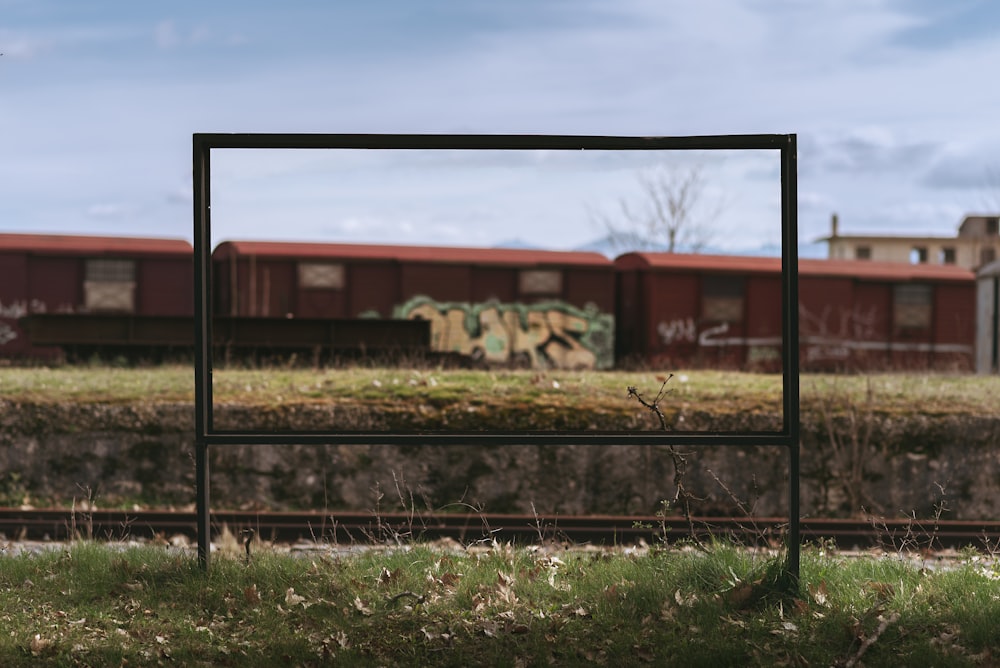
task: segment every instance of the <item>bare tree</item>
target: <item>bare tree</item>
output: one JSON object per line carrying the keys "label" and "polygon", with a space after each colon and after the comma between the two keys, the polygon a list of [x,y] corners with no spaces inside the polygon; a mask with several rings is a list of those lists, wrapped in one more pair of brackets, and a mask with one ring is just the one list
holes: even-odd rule
{"label": "bare tree", "polygon": [[706,213],[703,200],[705,185],[701,165],[688,167],[660,166],[639,173],[637,178],[643,195],[636,203],[623,198],[619,200],[620,212],[615,216],[599,211],[592,215],[607,232],[609,241],[617,250],[665,250],[669,252],[680,250],[699,252],[710,240],[712,232],[707,222],[723,208],[720,201]]}

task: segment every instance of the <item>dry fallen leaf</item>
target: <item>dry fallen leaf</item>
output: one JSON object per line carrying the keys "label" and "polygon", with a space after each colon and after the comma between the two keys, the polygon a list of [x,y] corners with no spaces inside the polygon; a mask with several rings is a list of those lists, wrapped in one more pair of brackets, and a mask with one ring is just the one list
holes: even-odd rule
{"label": "dry fallen leaf", "polygon": [[36,634],[30,643],[30,650],[33,656],[38,656],[52,645],[53,641],[50,639],[45,639],[41,638],[40,634]]}
{"label": "dry fallen leaf", "polygon": [[247,603],[252,605],[256,604],[260,602],[260,596],[255,583],[244,589],[244,599]]}
{"label": "dry fallen leaf", "polygon": [[825,581],[822,581],[818,586],[814,587],[810,584],[809,591],[811,596],[815,603],[821,606],[828,606],[827,591]]}
{"label": "dry fallen leaf", "polygon": [[731,606],[741,607],[748,602],[754,592],[754,585],[750,583],[744,583],[730,590],[726,598]]}
{"label": "dry fallen leaf", "polygon": [[292,606],[303,603],[304,605],[305,597],[295,594],[294,588],[288,588],[285,595],[285,602],[287,606]]}
{"label": "dry fallen leaf", "polygon": [[359,597],[356,597],[354,601],[354,606],[356,610],[365,616],[370,616],[372,613],[371,609],[364,604]]}

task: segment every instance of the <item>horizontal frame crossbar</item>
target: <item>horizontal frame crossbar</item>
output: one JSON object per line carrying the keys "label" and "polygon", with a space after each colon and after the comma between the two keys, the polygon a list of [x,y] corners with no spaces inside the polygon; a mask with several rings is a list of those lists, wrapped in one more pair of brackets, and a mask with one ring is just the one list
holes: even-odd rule
{"label": "horizontal frame crossbar", "polygon": [[790,135],[759,134],[745,135],[686,136],[682,137],[660,136],[639,137],[582,135],[542,135],[420,134],[331,134],[201,133],[194,135],[195,150],[224,149],[360,149],[401,150],[433,149],[440,150],[626,150],[631,151],[654,150],[780,150],[787,147]]}
{"label": "horizontal frame crossbar", "polygon": [[278,433],[217,432],[205,437],[206,444],[220,446],[259,445],[411,445],[416,443],[422,445],[529,445],[652,446],[676,445],[687,446],[765,446],[788,447],[783,435],[762,433],[747,434],[731,433],[675,433],[649,432],[630,433],[518,432],[487,433],[483,432],[435,432],[398,434],[362,432],[344,432],[332,434],[285,431]]}

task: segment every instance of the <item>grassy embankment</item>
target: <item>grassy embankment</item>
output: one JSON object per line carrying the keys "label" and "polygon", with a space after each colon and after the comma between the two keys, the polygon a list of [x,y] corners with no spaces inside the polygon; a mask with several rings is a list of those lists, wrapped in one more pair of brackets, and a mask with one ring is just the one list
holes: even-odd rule
{"label": "grassy embankment", "polygon": [[772,666],[791,665],[946,666],[995,665],[1000,658],[1000,640],[994,624],[1000,613],[996,565],[970,553],[952,569],[923,569],[894,556],[841,558],[814,546],[803,553],[801,597],[758,599],[771,558],[720,544],[706,553],[680,549],[656,549],[640,552],[548,552],[495,546],[462,550],[415,546],[343,556],[318,553],[304,558],[257,549],[247,564],[238,550],[217,556],[206,574],[191,554],[153,546],[123,549],[85,543],[37,556],[0,556],[0,662],[4,665],[363,665],[488,666],[567,665]]}
{"label": "grassy embankment", "polygon": [[[662,372],[472,371],[423,369],[419,370],[356,367],[348,369],[309,370],[301,369],[216,369],[213,384],[214,400],[220,404],[272,405],[335,402],[418,404],[486,403],[490,405],[553,405],[580,412],[635,407],[626,400],[626,387],[633,386],[652,398],[667,375]],[[800,384],[803,410],[810,410],[818,400],[833,398],[845,404],[863,405],[879,414],[995,415],[1000,376],[925,374],[874,374],[861,376],[803,375]],[[106,367],[0,368],[0,399],[21,402],[131,403],[193,402],[194,378],[191,367],[120,369]],[[677,372],[667,386],[671,393],[662,405],[669,411],[685,406],[718,414],[781,410],[781,376],[698,370]]]}

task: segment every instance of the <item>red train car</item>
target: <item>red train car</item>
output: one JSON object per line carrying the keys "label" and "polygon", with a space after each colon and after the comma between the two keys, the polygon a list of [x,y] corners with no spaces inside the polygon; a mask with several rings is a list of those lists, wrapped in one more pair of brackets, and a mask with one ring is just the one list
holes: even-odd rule
{"label": "red train car", "polygon": [[366,318],[425,319],[431,322],[431,350],[470,356],[492,364],[513,363],[564,368],[607,368],[613,365],[614,307],[614,264],[599,253],[473,248],[237,241],[221,242],[212,253],[216,314],[231,316],[312,318]]}
{"label": "red train car", "polygon": [[[803,370],[922,369],[930,368],[965,370],[972,368],[975,315],[974,274],[952,266],[802,259],[799,264],[800,353]],[[618,313],[616,345],[620,362],[630,356],[653,366],[693,366],[775,370],[781,365],[780,258],[649,253],[629,253],[616,258]]]}
{"label": "red train car", "polygon": [[52,358],[58,354],[58,348],[31,346],[18,321],[21,317],[46,313],[128,314],[147,316],[190,316],[193,312],[193,248],[186,240],[167,239],[29,234],[0,234],[0,358]]}

